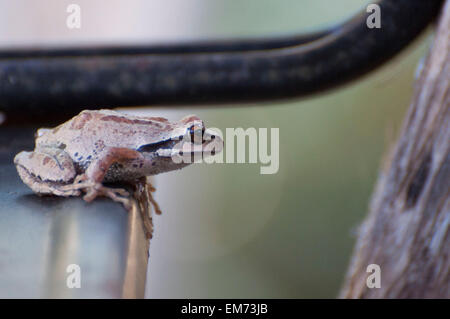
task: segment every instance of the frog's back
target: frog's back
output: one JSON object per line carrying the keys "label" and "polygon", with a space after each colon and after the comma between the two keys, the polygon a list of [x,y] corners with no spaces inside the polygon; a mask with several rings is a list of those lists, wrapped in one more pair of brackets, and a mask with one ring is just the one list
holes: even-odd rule
{"label": "frog's back", "polygon": [[42,135],[37,138],[37,144],[47,144],[64,143],[65,145],[79,149],[89,149],[100,143],[107,146],[114,147],[127,147],[132,148],[145,143],[150,143],[159,141],[163,133],[171,131],[174,124],[163,118],[133,116],[127,115],[111,110],[85,110],[70,120],[58,126],[51,130],[45,130]]}
{"label": "frog's back", "polygon": [[146,143],[158,142],[163,134],[172,130],[174,124],[163,118],[157,118],[127,115],[111,110],[101,110],[97,111],[90,111],[80,114],[81,118],[73,125],[75,128],[83,126],[80,130],[84,139],[102,140],[107,146],[127,147],[131,148]]}

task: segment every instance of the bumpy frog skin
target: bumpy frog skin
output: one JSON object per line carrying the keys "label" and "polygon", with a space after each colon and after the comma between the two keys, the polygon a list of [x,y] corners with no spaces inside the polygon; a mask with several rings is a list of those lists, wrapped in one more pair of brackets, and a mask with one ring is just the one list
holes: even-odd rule
{"label": "bumpy frog skin", "polygon": [[204,127],[203,121],[193,115],[187,116],[177,122],[169,122],[166,118],[133,116],[109,110],[85,111],[53,129],[39,129],[36,134],[35,149],[31,152],[23,151],[15,156],[14,163],[23,182],[39,195],[51,194],[61,196],[78,196],[82,191],[86,193],[83,198],[87,201],[91,201],[98,196],[107,196],[128,206],[129,204],[128,193],[122,189],[105,187],[101,182],[134,181],[143,177],[183,168],[191,163],[184,161],[174,161],[173,156],[179,154],[188,155],[194,155],[194,151],[204,156],[221,151],[223,143],[219,136]]}

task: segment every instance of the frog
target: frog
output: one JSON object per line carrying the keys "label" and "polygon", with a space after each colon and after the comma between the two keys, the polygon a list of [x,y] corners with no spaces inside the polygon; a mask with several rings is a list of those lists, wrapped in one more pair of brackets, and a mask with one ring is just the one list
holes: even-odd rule
{"label": "frog", "polygon": [[195,115],[188,115],[177,121],[172,122],[162,117],[152,117],[132,115],[108,109],[85,110],[62,124],[53,128],[41,128],[36,131],[34,151],[23,151],[14,156],[14,163],[21,180],[37,195],[53,195],[66,197],[83,195],[85,201],[90,202],[99,196],[104,196],[121,203],[126,207],[130,206],[130,194],[123,188],[105,186],[105,183],[125,182],[132,183],[143,178],[183,168],[193,163],[193,155],[209,156],[221,151],[223,144],[222,138],[212,130],[206,128],[203,121]]}

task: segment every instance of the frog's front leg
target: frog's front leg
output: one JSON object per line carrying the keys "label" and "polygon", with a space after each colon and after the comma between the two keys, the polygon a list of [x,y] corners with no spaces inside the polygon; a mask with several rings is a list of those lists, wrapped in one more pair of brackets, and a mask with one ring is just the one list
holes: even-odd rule
{"label": "frog's front leg", "polygon": [[126,161],[143,159],[142,154],[132,149],[115,147],[106,147],[102,152],[99,157],[92,162],[87,169],[86,173],[77,178],[74,184],[74,188],[80,186],[85,189],[86,195],[82,198],[89,202],[96,198],[98,196],[106,196],[116,201],[121,202],[124,206],[129,207],[129,195],[127,191],[123,189],[105,187],[102,183],[108,170],[112,164],[126,162]]}
{"label": "frog's front leg", "polygon": [[73,161],[69,155],[61,149],[53,148],[44,148],[29,152],[23,151],[15,156],[14,161],[19,175],[25,184],[29,186],[34,192],[40,195],[49,194],[53,194],[59,196],[76,196],[80,194],[79,189],[67,189],[66,185],[71,184],[76,176],[76,172]]}

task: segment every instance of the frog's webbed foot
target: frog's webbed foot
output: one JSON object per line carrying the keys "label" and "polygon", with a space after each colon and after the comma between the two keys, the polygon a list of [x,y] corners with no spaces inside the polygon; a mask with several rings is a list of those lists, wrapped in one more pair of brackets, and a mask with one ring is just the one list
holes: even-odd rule
{"label": "frog's webbed foot", "polygon": [[92,186],[85,188],[86,192],[83,198],[85,201],[90,202],[98,196],[104,196],[108,197],[114,201],[122,203],[128,210],[131,206],[130,194],[124,189],[107,187],[100,183],[97,183]]}
{"label": "frog's webbed foot", "polygon": [[122,203],[127,209],[131,206],[129,198],[129,193],[125,189],[117,188],[112,188],[104,186],[103,184],[91,181],[85,174],[82,174],[77,176],[72,184],[61,187],[64,191],[71,192],[78,192],[78,196],[81,190],[86,193],[83,198],[85,201],[90,202],[99,196],[105,196],[110,198],[115,201]]}

